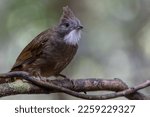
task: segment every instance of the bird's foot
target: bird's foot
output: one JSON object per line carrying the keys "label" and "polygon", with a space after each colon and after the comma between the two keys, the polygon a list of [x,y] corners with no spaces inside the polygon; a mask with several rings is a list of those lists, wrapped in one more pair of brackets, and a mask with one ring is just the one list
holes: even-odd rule
{"label": "bird's foot", "polygon": [[42,76],[32,76],[32,78],[37,79],[35,80],[46,82],[47,80],[47,78]]}

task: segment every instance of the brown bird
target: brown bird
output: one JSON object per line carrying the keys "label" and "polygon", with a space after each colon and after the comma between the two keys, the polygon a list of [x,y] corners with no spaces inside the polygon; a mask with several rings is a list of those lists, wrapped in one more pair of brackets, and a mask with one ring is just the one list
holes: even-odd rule
{"label": "brown bird", "polygon": [[64,7],[63,8],[63,15],[61,16],[59,24],[55,27],[51,29],[48,29],[44,31],[34,38],[23,50],[18,57],[15,64],[14,65],[11,70],[12,71],[24,71],[28,72],[31,76],[40,77],[40,78],[44,77],[55,76],[59,76],[61,71],[68,65],[75,55],[78,48],[78,43],[81,37],[81,29],[83,28],[79,20],[68,7],[68,6]]}

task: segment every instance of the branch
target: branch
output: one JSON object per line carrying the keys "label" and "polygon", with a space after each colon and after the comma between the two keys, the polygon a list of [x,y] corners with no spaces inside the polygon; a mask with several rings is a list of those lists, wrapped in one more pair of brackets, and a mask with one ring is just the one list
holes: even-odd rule
{"label": "branch", "polygon": [[[4,74],[0,75],[0,77],[6,78],[7,77],[11,77],[9,78],[16,77],[20,77],[29,81],[30,81],[35,84],[35,85],[31,84],[31,83],[18,80],[14,82],[10,83],[5,83],[0,85],[0,97],[7,96],[7,95],[24,94],[29,94],[48,93],[63,92],[73,96],[85,99],[109,99],[118,97],[123,96],[127,97],[129,99],[148,99],[150,98],[141,93],[137,92],[138,90],[144,88],[148,86],[150,86],[150,81],[148,81],[135,87],[131,88],[128,89],[128,86],[120,80],[118,79],[111,80],[97,79],[84,79],[72,80],[72,81],[64,79],[65,80],[51,80],[44,82],[31,77],[25,72],[18,71],[16,72],[11,72]],[[114,91],[117,93],[113,93],[102,95],[87,95],[79,93],[77,92],[96,91],[103,91],[101,90]],[[39,86],[34,86],[37,85]]]}

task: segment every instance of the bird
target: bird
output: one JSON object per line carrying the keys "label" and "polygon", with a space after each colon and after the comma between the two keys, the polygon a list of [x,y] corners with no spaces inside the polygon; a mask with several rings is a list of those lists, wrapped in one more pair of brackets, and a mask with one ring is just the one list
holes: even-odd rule
{"label": "bird", "polygon": [[78,48],[78,44],[81,38],[81,34],[83,27],[81,24],[80,20],[75,16],[71,9],[67,6],[63,7],[63,12],[59,22],[55,27],[51,28],[49,28],[38,35],[25,47],[17,58],[15,63],[11,69],[10,72],[17,71],[23,71],[28,72],[30,76],[45,78],[52,76],[58,77],[59,76],[65,76],[60,73],[67,67],[67,66],[71,61],[76,53]]}

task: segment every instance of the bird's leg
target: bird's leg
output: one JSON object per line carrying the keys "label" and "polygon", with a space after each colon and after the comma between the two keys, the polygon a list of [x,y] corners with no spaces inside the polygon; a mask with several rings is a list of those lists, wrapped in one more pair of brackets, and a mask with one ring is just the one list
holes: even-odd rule
{"label": "bird's leg", "polygon": [[74,87],[74,84],[73,80],[72,80],[65,75],[63,74],[59,74],[56,76],[59,76],[63,78],[69,80],[67,81],[71,82],[71,83]]}
{"label": "bird's leg", "polygon": [[46,82],[47,81],[46,77],[41,76],[41,75],[38,71],[36,74],[36,79],[40,80],[41,81]]}
{"label": "bird's leg", "polygon": [[33,70],[31,76],[36,79],[41,81],[46,82],[47,80],[45,76],[44,78],[41,74],[40,69],[36,69],[34,72]]}
{"label": "bird's leg", "polygon": [[66,76],[67,75],[62,74],[58,74],[58,76],[62,77],[62,78],[70,80],[71,79]]}

